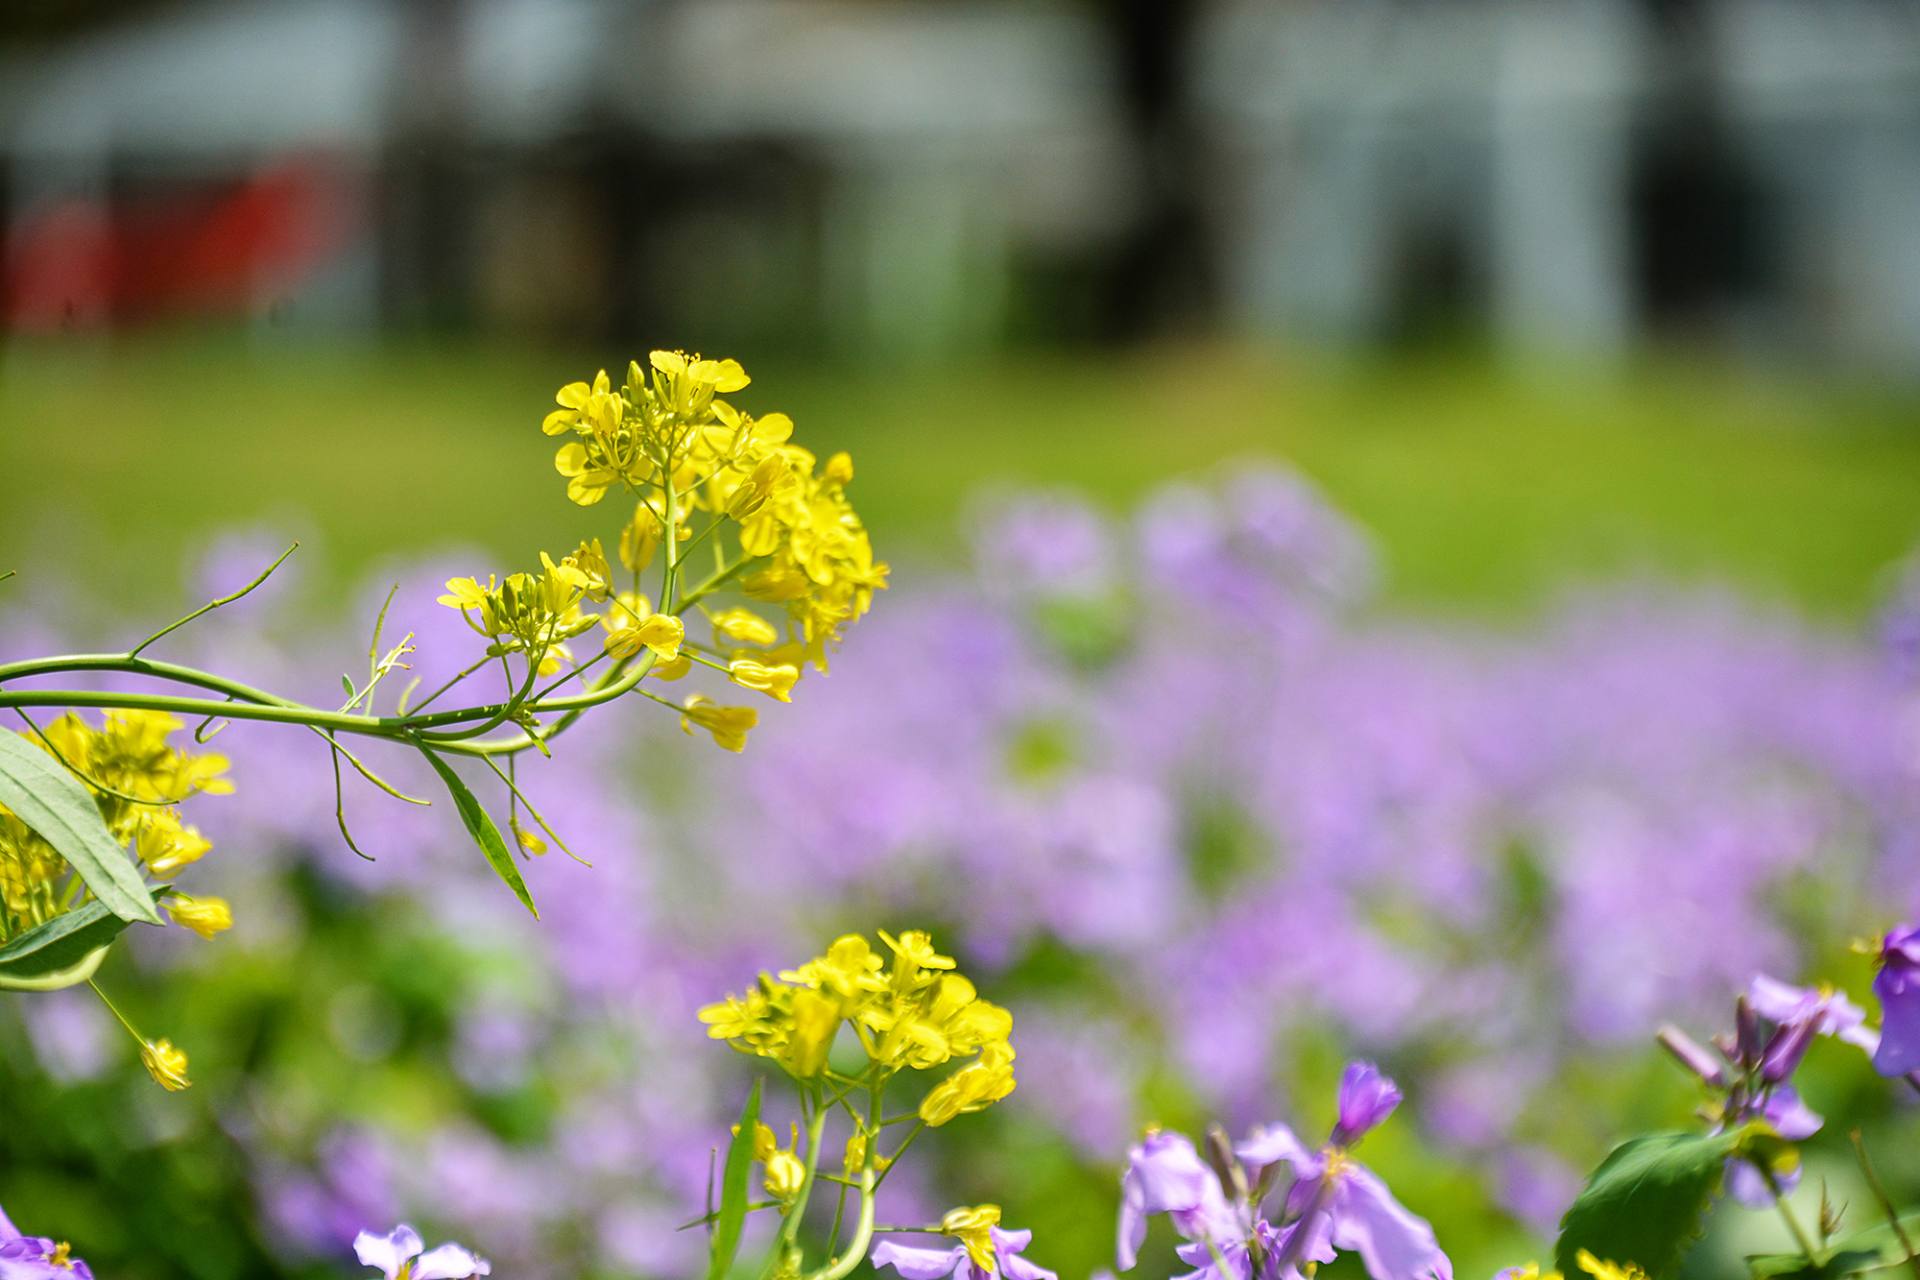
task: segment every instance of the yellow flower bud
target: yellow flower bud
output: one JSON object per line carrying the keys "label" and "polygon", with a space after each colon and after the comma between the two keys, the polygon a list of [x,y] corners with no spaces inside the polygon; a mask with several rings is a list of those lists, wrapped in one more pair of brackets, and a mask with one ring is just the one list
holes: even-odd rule
{"label": "yellow flower bud", "polygon": [[783,1202],[790,1202],[797,1196],[805,1180],[806,1171],[803,1163],[792,1150],[778,1150],[766,1162],[765,1188],[772,1197]]}
{"label": "yellow flower bud", "polygon": [[142,1063],[155,1081],[168,1091],[183,1091],[192,1084],[187,1075],[188,1063],[187,1055],[165,1038],[144,1041],[141,1052]]}
{"label": "yellow flower bud", "polygon": [[824,465],[823,476],[829,482],[844,485],[852,481],[854,473],[853,464],[849,453],[842,450],[831,456]]}
{"label": "yellow flower bud", "polygon": [[548,844],[539,834],[524,827],[516,817],[510,817],[509,827],[519,846],[528,853],[537,856],[544,855],[548,850]]}
{"label": "yellow flower bud", "polygon": [[229,903],[224,899],[216,897],[197,898],[186,894],[173,893],[164,900],[164,905],[175,922],[208,939],[232,926],[233,919]]}

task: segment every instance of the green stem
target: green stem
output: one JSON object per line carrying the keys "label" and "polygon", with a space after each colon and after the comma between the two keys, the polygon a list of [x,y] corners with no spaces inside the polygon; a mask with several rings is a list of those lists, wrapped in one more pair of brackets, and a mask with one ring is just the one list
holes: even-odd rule
{"label": "green stem", "polygon": [[106,1006],[113,1015],[134,1039],[144,1047],[147,1040],[108,996],[95,980],[89,978],[88,985]]}
{"label": "green stem", "polygon": [[1916,1277],[1920,1277],[1920,1254],[1916,1253],[1914,1246],[1901,1221],[1899,1213],[1878,1176],[1865,1148],[1861,1130],[1856,1127],[1850,1135],[1860,1168],[1905,1254],[1905,1260],[1913,1267]]}
{"label": "green stem", "polygon": [[687,595],[676,602],[671,611],[677,615],[682,613],[718,589],[740,573],[756,558],[744,556],[717,571],[704,580]]}
{"label": "green stem", "polygon": [[866,1153],[861,1171],[859,1207],[854,1232],[844,1253],[820,1270],[811,1274],[807,1280],[842,1280],[864,1261],[875,1230],[877,1181],[875,1170],[879,1119],[884,1082],[879,1080],[872,1087],[868,1107]]}
{"label": "green stem", "polygon": [[778,1270],[781,1258],[794,1246],[804,1213],[814,1185],[820,1157],[820,1150],[828,1108],[812,1086],[808,1086],[804,1101],[810,1106],[806,1118],[807,1149],[804,1165],[805,1172],[801,1186],[785,1216],[773,1244],[766,1270],[769,1275]]}
{"label": "green stem", "polygon": [[264,583],[278,567],[299,548],[297,540],[271,564],[250,582],[236,592],[214,600],[154,633],[131,649],[126,656],[136,659],[141,651],[172,632],[221,607],[239,600]]}
{"label": "green stem", "polygon": [[1772,1169],[1759,1159],[1752,1161],[1769,1190],[1780,1215],[1810,1267],[1817,1270],[1820,1265],[1818,1252],[1791,1210],[1784,1194]]}

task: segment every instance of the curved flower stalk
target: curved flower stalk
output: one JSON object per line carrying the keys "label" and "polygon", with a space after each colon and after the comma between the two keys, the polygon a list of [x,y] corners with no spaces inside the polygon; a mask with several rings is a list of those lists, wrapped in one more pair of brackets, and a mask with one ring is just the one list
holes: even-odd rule
{"label": "curved flower stalk", "polygon": [[[758,1087],[736,1132],[722,1207],[701,1220],[715,1225],[712,1278],[726,1274],[742,1221],[751,1212],[776,1209],[782,1221],[771,1246],[769,1273],[813,1280],[840,1280],[866,1259],[876,1233],[921,1232],[949,1235],[961,1243],[948,1250],[931,1250],[884,1241],[872,1250],[874,1266],[891,1265],[909,1280],[955,1275],[971,1280],[999,1271],[1016,1280],[1053,1280],[1053,1274],[1019,1257],[1031,1234],[1001,1229],[998,1205],[956,1209],[935,1226],[877,1227],[876,1194],[889,1173],[921,1133],[990,1106],[1014,1091],[1011,1013],[984,999],[923,931],[879,932],[885,955],[856,933],[840,937],[821,955],[792,970],[762,975],[753,989],[701,1009],[710,1037],[778,1066],[796,1089],[802,1121],[791,1128],[790,1145],[782,1149],[771,1127],[758,1123]],[[800,1238],[801,1223],[815,1188],[823,1179],[836,1185],[836,1203],[823,1261],[809,1265]],[[912,1108],[887,1115],[884,1098],[909,1075],[934,1071],[962,1064],[926,1089]],[[848,1129],[840,1173],[822,1171],[827,1124],[837,1113]],[[747,1160],[763,1168],[764,1201],[746,1202]],[[839,1243],[851,1198],[855,1216],[845,1247]],[[888,1137],[901,1126],[910,1126],[896,1142]]]}
{"label": "curved flower stalk", "polygon": [[[1352,1158],[1352,1147],[1398,1108],[1401,1091],[1371,1063],[1354,1061],[1344,1072],[1339,1091],[1339,1117],[1325,1144],[1310,1150],[1283,1124],[1262,1125],[1235,1146],[1218,1129],[1210,1134],[1206,1160],[1184,1136],[1153,1131],[1133,1150],[1123,1180],[1117,1251],[1120,1270],[1131,1270],[1146,1236],[1148,1216],[1165,1213],[1184,1240],[1178,1255],[1195,1269],[1185,1280],[1297,1280],[1342,1251],[1357,1253],[1374,1280],[1451,1280],[1452,1266],[1427,1223],[1402,1207],[1380,1179]],[[1264,1207],[1285,1173],[1291,1178],[1272,1215]]]}
{"label": "curved flower stalk", "polygon": [[[0,705],[26,724],[21,738],[0,734],[0,988],[51,989],[88,981],[126,924],[174,922],[209,937],[233,922],[224,900],[173,891],[171,877],[206,853],[209,843],[176,814],[182,799],[225,791],[225,757],[190,751],[174,740],[190,723],[196,744],[238,720],[302,726],[327,748],[342,839],[357,852],[342,795],[342,763],[392,798],[425,806],[381,775],[346,744],[353,737],[397,743],[430,764],[482,854],[530,912],[538,913],[516,862],[565,842],[515,784],[513,759],[530,749],[545,754],[585,712],[628,696],[667,708],[684,729],[737,753],[758,721],[757,709],[696,690],[674,698],[655,690],[704,670],[714,687],[790,703],[803,669],[826,670],[829,652],[888,577],[847,494],[854,468],[845,453],[822,462],[791,441],[793,423],[782,413],[754,417],[724,399],[750,382],[739,363],[658,350],[613,387],[606,373],[562,387],[542,431],[567,438],[554,459],[571,501],[586,508],[623,494],[622,523],[529,571],[452,578],[439,602],[461,614],[477,640],[477,654],[453,679],[421,696],[417,679],[390,693],[417,648],[412,633],[387,643],[384,606],[374,622],[363,675],[341,677],[345,700],[332,708],[300,702],[223,675],[146,656],[164,638],[259,588],[294,548],[237,591],[211,601],[121,652],[73,654],[0,664]],[[465,758],[488,769],[508,810],[509,843],[452,761]],[[167,1088],[186,1088],[185,1056],[167,1042],[140,1039],[147,1068]],[[45,686],[55,676],[113,677],[135,687],[106,690]],[[440,705],[479,680],[493,687],[455,707]],[[106,713],[97,727],[73,713],[79,707]],[[64,710],[43,726],[31,709]]]}

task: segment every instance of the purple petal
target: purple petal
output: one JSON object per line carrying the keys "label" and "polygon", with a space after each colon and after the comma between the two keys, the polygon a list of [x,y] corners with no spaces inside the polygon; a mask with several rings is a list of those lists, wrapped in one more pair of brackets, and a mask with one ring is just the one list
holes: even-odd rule
{"label": "purple petal", "polygon": [[1822,1117],[1810,1109],[1792,1088],[1783,1087],[1774,1089],[1767,1101],[1760,1109],[1760,1115],[1784,1138],[1795,1141],[1811,1137],[1820,1130],[1824,1122]]}
{"label": "purple petal", "polygon": [[1226,1242],[1211,1248],[1204,1242],[1194,1241],[1179,1246],[1176,1251],[1181,1260],[1196,1268],[1194,1271],[1177,1276],[1173,1280],[1253,1280],[1253,1273],[1247,1249],[1243,1242]]}
{"label": "purple petal", "polygon": [[1338,1174],[1339,1184],[1334,1201],[1332,1242],[1338,1248],[1359,1253],[1369,1274],[1377,1280],[1452,1280],[1451,1262],[1439,1247],[1430,1225],[1398,1204],[1383,1183],[1363,1167],[1350,1164]]}
{"label": "purple petal", "polygon": [[1246,1165],[1253,1176],[1272,1164],[1285,1161],[1298,1173],[1314,1159],[1291,1129],[1283,1124],[1270,1124],[1256,1127],[1235,1148],[1235,1155]]}
{"label": "purple petal", "polygon": [[1747,1000],[1755,1012],[1776,1023],[1787,1023],[1798,1019],[1810,1000],[1817,1000],[1818,993],[1810,988],[1799,987],[1763,974],[1752,978]]}
{"label": "purple petal", "polygon": [[1385,1120],[1399,1104],[1403,1096],[1395,1083],[1370,1062],[1356,1061],[1348,1065],[1341,1080],[1338,1105],[1340,1142],[1344,1145],[1355,1141],[1365,1133]]}
{"label": "purple petal", "polygon": [[420,1256],[409,1274],[409,1280],[465,1280],[469,1277],[489,1275],[491,1270],[489,1262],[456,1243],[445,1243]]}
{"label": "purple petal", "polygon": [[1124,1176],[1116,1253],[1119,1270],[1132,1269],[1147,1232],[1146,1217],[1154,1213],[1191,1211],[1202,1207],[1211,1188],[1216,1199],[1220,1195],[1214,1174],[1184,1136],[1166,1132],[1153,1132],[1131,1150],[1129,1166]]}
{"label": "purple petal", "polygon": [[1057,1274],[1019,1255],[1031,1242],[1032,1234],[1030,1230],[1005,1230],[994,1226],[990,1231],[999,1265],[999,1274],[1007,1280],[1058,1280]]}
{"label": "purple petal", "polygon": [[[1728,1193],[1741,1204],[1753,1209],[1767,1209],[1773,1206],[1774,1198],[1763,1177],[1751,1161],[1736,1158],[1727,1162],[1726,1181]],[[1789,1171],[1775,1174],[1775,1180],[1783,1195],[1789,1193],[1797,1186],[1801,1176],[1801,1169],[1797,1167]]]}
{"label": "purple petal", "polygon": [[[1300,1263],[1331,1263],[1336,1257],[1331,1238],[1331,1220],[1326,1212],[1317,1210],[1281,1229],[1276,1229],[1263,1220],[1256,1228],[1270,1263],[1266,1280],[1298,1280]],[[1275,1272],[1272,1264],[1284,1256],[1293,1260],[1284,1273]]]}
{"label": "purple petal", "polygon": [[1873,985],[1882,1008],[1882,1024],[1880,1041],[1873,1055],[1873,1066],[1882,1076],[1895,1077],[1920,1069],[1920,966],[1911,965],[1891,950]]}
{"label": "purple petal", "polygon": [[359,1261],[364,1265],[380,1269],[389,1280],[396,1280],[403,1265],[421,1252],[423,1242],[419,1234],[406,1224],[400,1224],[389,1235],[382,1236],[363,1230],[355,1237],[354,1248]]}
{"label": "purple petal", "polygon": [[874,1268],[892,1266],[906,1280],[939,1280],[953,1274],[969,1261],[965,1248],[959,1245],[949,1249],[928,1248],[902,1245],[890,1240],[884,1240],[872,1247],[868,1261]]}

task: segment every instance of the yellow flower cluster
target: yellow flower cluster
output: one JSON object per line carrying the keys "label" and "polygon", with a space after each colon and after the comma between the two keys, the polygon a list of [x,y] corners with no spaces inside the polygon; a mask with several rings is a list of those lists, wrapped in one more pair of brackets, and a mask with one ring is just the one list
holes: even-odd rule
{"label": "yellow flower cluster", "polygon": [[[166,879],[205,856],[212,846],[195,828],[182,822],[174,805],[195,794],[229,794],[228,761],[218,754],[189,752],[173,745],[172,737],[185,726],[166,713],[143,710],[109,711],[97,729],[71,713],[48,724],[41,735],[27,735],[80,779],[92,794],[108,831],[153,878]],[[50,844],[7,809],[0,807],[0,943],[60,916],[85,902],[84,885]],[[233,926],[231,907],[223,898],[170,892],[160,901],[174,922],[208,939]],[[115,1009],[115,1014],[139,1043],[142,1064],[157,1083],[171,1092],[189,1088],[187,1055],[165,1038],[146,1039]]]}
{"label": "yellow flower cluster", "polygon": [[961,1059],[966,1064],[932,1088],[919,1107],[920,1120],[934,1127],[962,1114],[983,1109],[1013,1091],[1012,1016],[1007,1010],[979,997],[973,983],[955,971],[953,958],[938,953],[926,932],[908,931],[896,937],[883,931],[879,935],[891,956],[883,957],[859,934],[837,938],[824,954],[777,976],[763,974],[752,990],[700,1010],[712,1038],[725,1040],[738,1050],[771,1059],[802,1081],[820,1075],[842,1024],[851,1027],[870,1064],[884,1077],[905,1069],[930,1070]]}
{"label": "yellow flower cluster", "polygon": [[[229,794],[228,760],[214,753],[189,753],[172,746],[170,738],[184,726],[169,714],[142,710],[110,711],[97,729],[70,713],[46,725],[43,738],[23,734],[61,761],[89,787],[110,833],[157,877],[166,878],[201,858],[211,847],[195,828],[182,823],[172,805],[194,794]],[[70,868],[51,846],[8,809],[0,806],[0,941],[63,913],[76,902],[66,891]],[[232,923],[225,901],[217,898],[190,899],[176,894],[167,903],[175,918],[208,936]],[[185,919],[174,904],[186,902]]]}
{"label": "yellow flower cluster", "polygon": [[503,583],[490,576],[484,584],[472,577],[450,578],[438,603],[459,610],[471,629],[489,640],[488,656],[523,653],[536,663],[540,674],[553,675],[570,656],[564,642],[592,628],[600,618],[582,611],[582,602],[608,599],[610,568],[598,539],[587,541],[557,564],[543,551],[541,573],[513,573]]}
{"label": "yellow flower cluster", "polygon": [[[751,662],[777,670],[810,662],[824,671],[827,648],[886,585],[887,565],[876,561],[867,531],[845,495],[854,471],[848,454],[835,454],[821,467],[813,453],[790,442],[794,423],[782,412],[754,418],[722,398],[749,386],[750,379],[739,363],[656,349],[645,368],[631,361],[623,385],[614,387],[606,372],[562,388],[542,426],[547,435],[572,437],[556,452],[555,467],[568,481],[568,496],[581,506],[597,504],[615,485],[639,497],[635,515],[620,535],[620,557],[636,574],[650,563],[668,534],[664,488],[671,485],[675,542],[694,537],[688,522],[697,513],[734,524],[740,555],[735,568],[743,592],[752,599],[784,607],[790,626],[786,645],[772,624],[743,609],[714,615],[715,647],[760,645]],[[748,669],[743,686],[781,696],[780,680],[746,683],[759,676]]]}

